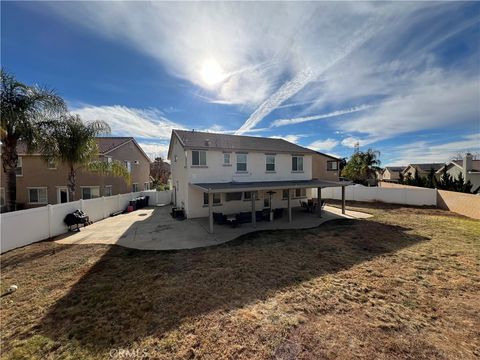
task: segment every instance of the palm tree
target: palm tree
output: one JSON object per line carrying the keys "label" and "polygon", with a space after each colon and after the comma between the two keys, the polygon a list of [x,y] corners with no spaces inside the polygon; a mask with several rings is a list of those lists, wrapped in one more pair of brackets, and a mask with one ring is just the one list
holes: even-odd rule
{"label": "palm tree", "polygon": [[2,165],[6,176],[6,205],[7,211],[14,211],[16,207],[16,175],[15,170],[18,164],[17,144],[21,142],[25,144],[29,153],[42,148],[44,140],[49,137],[42,135],[42,129],[54,124],[53,120],[59,115],[66,111],[66,106],[62,98],[57,95],[53,90],[36,86],[28,86],[16,80],[14,76],[1,69],[0,74],[1,109],[0,114],[1,121],[0,132]]}
{"label": "palm tree", "polygon": [[381,163],[379,159],[380,153],[381,152],[369,149],[365,152],[360,152],[362,151],[355,152],[345,166],[342,171],[342,176],[347,178],[357,183],[362,183],[364,184],[368,182],[368,180],[376,178],[376,171],[380,170],[380,165]]}
{"label": "palm tree", "polygon": [[110,133],[110,127],[105,121],[93,121],[85,124],[78,115],[70,114],[63,116],[58,126],[54,127],[50,137],[51,141],[47,143],[48,146],[44,154],[45,157],[65,163],[69,170],[67,188],[68,186],[69,198],[71,201],[75,200],[76,186],[76,177],[77,171],[82,169],[88,171],[122,177],[129,183],[130,181],[130,174],[127,169],[121,162],[117,161],[108,162],[98,160],[98,147],[95,139],[98,135]]}

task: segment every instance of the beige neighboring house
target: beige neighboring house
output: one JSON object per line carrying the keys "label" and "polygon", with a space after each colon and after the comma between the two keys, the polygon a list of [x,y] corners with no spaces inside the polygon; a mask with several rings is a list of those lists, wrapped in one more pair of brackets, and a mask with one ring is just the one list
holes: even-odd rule
{"label": "beige neighboring house", "polygon": [[457,179],[461,173],[465,182],[470,181],[473,186],[472,190],[474,191],[480,187],[480,160],[473,160],[473,156],[467,152],[462,160],[453,160],[449,162],[440,168],[436,173],[436,177],[440,179],[443,173],[444,168],[446,168],[448,174],[452,176],[453,179]]}
{"label": "beige neighboring house", "polygon": [[377,174],[378,178],[380,181],[393,182],[398,182],[400,178],[400,174],[404,171],[406,167],[404,166],[386,166],[385,169]]}
{"label": "beige neighboring house", "polygon": [[423,164],[409,164],[402,172],[403,176],[406,177],[410,174],[412,178],[416,177],[417,172],[419,177],[427,177],[431,170],[432,169],[436,172],[446,164],[442,163],[425,163]]}
{"label": "beige neighboring house", "polygon": [[338,181],[340,176],[339,171],[339,159],[330,155],[325,154],[320,152],[316,152],[316,153],[312,155],[312,179],[320,179],[334,181]]}
{"label": "beige neighboring house", "polygon": [[[88,199],[150,189],[150,160],[133,137],[100,137],[96,139],[99,149],[99,159],[103,161],[110,161],[117,160],[122,162],[131,173],[131,181],[130,185],[122,177],[105,176],[85,171],[79,170],[76,177],[76,190],[75,199],[69,199],[67,185],[69,168],[64,164],[58,164],[52,161],[46,162],[42,155],[37,153],[27,154],[25,147],[20,144],[17,149],[19,156],[16,181],[17,187],[17,205],[19,209],[43,206],[47,204],[55,204],[82,199]],[[5,174],[2,169],[1,186],[0,190],[1,196],[1,205],[3,210],[5,202]]]}

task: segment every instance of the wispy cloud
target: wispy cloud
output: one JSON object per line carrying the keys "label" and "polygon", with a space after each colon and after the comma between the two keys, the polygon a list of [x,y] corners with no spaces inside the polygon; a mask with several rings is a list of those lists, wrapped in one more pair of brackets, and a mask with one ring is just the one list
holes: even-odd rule
{"label": "wispy cloud", "polygon": [[290,142],[294,143],[298,143],[298,142],[302,136],[300,135],[293,134],[289,134],[289,135],[280,136],[276,135],[274,136],[270,136],[270,138],[279,139],[283,139]]}
{"label": "wispy cloud", "polygon": [[169,120],[163,116],[162,112],[157,109],[143,109],[131,108],[119,105],[107,106],[101,106],[83,105],[83,106],[73,109],[72,112],[80,115],[85,121],[102,120],[108,123],[112,130],[112,135],[125,136],[132,136],[137,138],[156,139],[161,139],[165,140],[170,138],[171,130],[175,128],[181,129],[183,126]]}
{"label": "wispy cloud", "polygon": [[457,140],[443,143],[436,143],[432,141],[418,141],[398,146],[394,148],[394,154],[391,161],[390,161],[385,165],[403,165],[411,163],[447,162],[459,154],[465,152],[480,153],[480,134],[469,134],[471,135],[466,135]]}
{"label": "wispy cloud", "polygon": [[328,139],[322,140],[318,140],[313,142],[306,146],[309,148],[318,151],[329,151],[333,149],[338,145],[339,145],[339,141],[335,139],[329,138]]}
{"label": "wispy cloud", "polygon": [[328,118],[349,114],[365,110],[372,106],[366,105],[359,105],[361,106],[352,107],[348,109],[343,110],[339,110],[324,114],[293,118],[285,119],[278,119],[273,121],[270,126],[273,127],[278,127],[282,126],[291,125]]}

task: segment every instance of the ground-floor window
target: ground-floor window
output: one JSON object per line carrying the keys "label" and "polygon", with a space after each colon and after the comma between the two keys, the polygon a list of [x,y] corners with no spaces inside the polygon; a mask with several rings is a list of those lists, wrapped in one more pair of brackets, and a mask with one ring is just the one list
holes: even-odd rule
{"label": "ground-floor window", "polygon": [[[251,194],[252,192],[244,192],[244,197],[243,197],[245,201],[250,201],[251,199]],[[255,195],[255,199],[258,200],[258,191],[253,192],[256,194]]]}
{"label": "ground-floor window", "polygon": [[112,185],[106,185],[104,189],[104,196],[112,196]]}
{"label": "ground-floor window", "polygon": [[132,186],[132,192],[136,192],[140,191],[138,189],[138,183],[133,183]]}
{"label": "ground-floor window", "polygon": [[242,192],[233,192],[229,193],[226,193],[226,201],[238,201],[242,199]]}
{"label": "ground-floor window", "polygon": [[0,188],[0,206],[5,206],[5,188],[1,187],[3,188]]}
{"label": "ground-floor window", "polygon": [[304,188],[300,189],[295,189],[295,197],[298,198],[302,197],[306,197],[306,189]]}
{"label": "ground-floor window", "polygon": [[82,199],[86,200],[87,199],[91,199],[100,197],[100,187],[98,186],[95,186],[91,187],[81,187],[82,195]]}
{"label": "ground-floor window", "polygon": [[48,204],[47,188],[45,187],[37,188],[29,188],[28,191],[29,199],[29,203],[34,204]]}
{"label": "ground-floor window", "polygon": [[149,182],[145,182],[144,185],[144,190],[150,190],[150,183]]}
{"label": "ground-floor window", "polygon": [[[213,205],[217,205],[221,204],[221,194],[219,193],[214,193],[213,196]],[[209,204],[208,197],[208,193],[204,193],[204,197],[203,201],[204,205],[208,205]]]}
{"label": "ground-floor window", "polygon": [[282,192],[282,199],[288,199],[289,194],[289,190],[288,189],[284,189]]}

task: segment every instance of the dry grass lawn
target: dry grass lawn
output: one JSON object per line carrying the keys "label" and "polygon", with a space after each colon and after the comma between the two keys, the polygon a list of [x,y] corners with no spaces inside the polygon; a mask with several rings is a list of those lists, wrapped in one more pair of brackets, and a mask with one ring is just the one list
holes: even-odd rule
{"label": "dry grass lawn", "polygon": [[471,359],[480,357],[480,222],[439,210],[375,204],[352,203],[349,208],[373,213],[375,217],[364,220],[337,220],[310,230],[262,232],[248,235],[226,244],[210,248],[171,252],[139,251],[114,246],[94,245],[60,245],[46,241],[1,255],[1,293],[11,284],[18,284],[19,291],[1,298],[2,359],[88,359],[92,358],[221,359]]}

